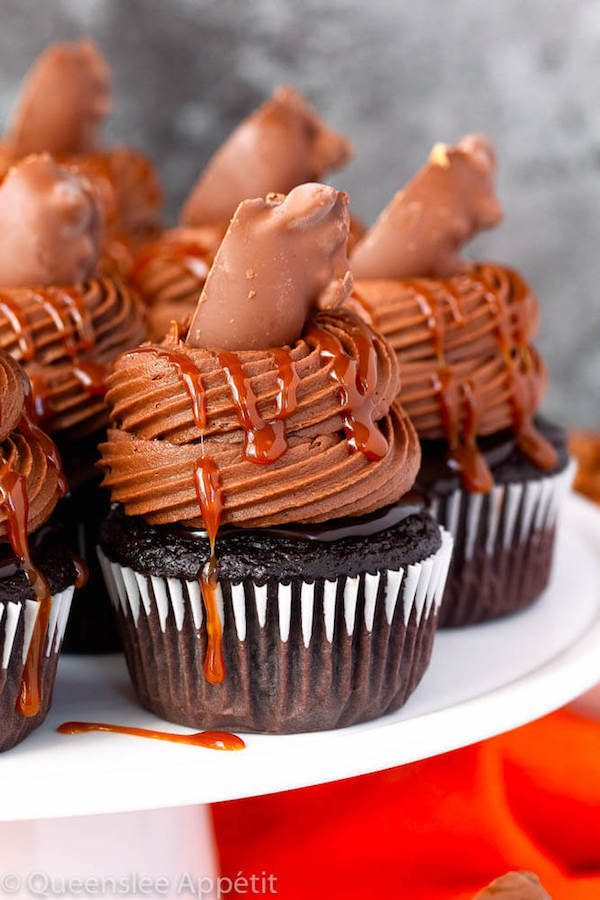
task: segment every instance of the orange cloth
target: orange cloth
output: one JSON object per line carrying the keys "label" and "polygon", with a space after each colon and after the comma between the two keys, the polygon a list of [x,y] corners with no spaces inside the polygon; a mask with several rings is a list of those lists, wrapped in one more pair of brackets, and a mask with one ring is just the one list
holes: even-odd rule
{"label": "orange cloth", "polygon": [[600,900],[600,724],[564,710],[515,731],[465,749],[381,773],[307,789],[216,805],[213,811],[223,876],[274,873],[280,900],[359,900],[405,900],[470,900],[487,882],[513,868],[535,871],[553,900]]}

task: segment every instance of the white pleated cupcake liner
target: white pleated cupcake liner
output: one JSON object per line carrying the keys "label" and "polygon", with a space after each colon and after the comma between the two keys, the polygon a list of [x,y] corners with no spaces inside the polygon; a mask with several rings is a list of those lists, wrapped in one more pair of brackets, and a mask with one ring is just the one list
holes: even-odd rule
{"label": "white pleated cupcake liner", "polygon": [[16,708],[23,672],[40,607],[38,602],[32,600],[18,601],[0,601],[0,751],[8,749],[20,741],[44,720],[50,706],[57,664],[64,636],[75,586],[71,586],[53,596],[49,621],[44,647],[40,676],[42,687],[42,706],[38,714],[30,718],[22,716]]}
{"label": "white pleated cupcake liner", "polygon": [[121,630],[128,665],[141,702],[165,718],[195,727],[277,732],[311,730],[334,727],[374,717],[401,705],[418,683],[428,663],[452,549],[452,537],[441,528],[441,547],[430,558],[401,569],[309,581],[293,577],[287,584],[270,578],[266,583],[220,581],[216,593],[227,673],[222,685],[209,684],[204,677],[203,662],[206,649],[206,616],[199,582],[141,574],[108,559],[99,547],[99,557]]}
{"label": "white pleated cupcake liner", "polygon": [[527,606],[540,594],[546,585],[550,569],[555,530],[560,510],[574,478],[575,462],[571,462],[559,473],[518,483],[496,484],[489,494],[475,494],[459,488],[443,498],[436,498],[428,510],[454,537],[454,551],[440,616],[440,627],[455,626],[495,617]]}

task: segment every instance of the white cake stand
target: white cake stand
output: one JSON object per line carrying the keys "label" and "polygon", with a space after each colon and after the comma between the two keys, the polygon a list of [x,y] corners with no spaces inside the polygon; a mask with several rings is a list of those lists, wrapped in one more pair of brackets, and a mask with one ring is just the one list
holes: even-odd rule
{"label": "white cake stand", "polygon": [[[49,866],[62,858],[56,846],[68,847],[74,833],[80,846],[88,847],[76,865],[114,874],[137,863],[139,871],[183,871],[187,852],[193,846],[193,869],[214,877],[215,863],[205,804],[317,784],[392,767],[458,748],[516,727],[560,707],[600,681],[600,512],[591,504],[571,494],[562,519],[551,586],[533,608],[498,622],[438,634],[430,667],[418,689],[403,709],[373,722],[333,732],[287,736],[247,735],[245,752],[227,753],[108,734],[61,736],[54,729],[65,720],[99,721],[184,732],[137,707],[121,657],[64,657],[60,665],[53,707],[45,725],[18,747],[0,757],[0,820],[11,824],[0,828],[0,873],[7,870],[7,859],[16,868],[20,846],[28,846],[24,861],[29,872],[33,857]],[[122,835],[143,830],[135,844]],[[134,846],[140,847],[140,859],[134,859]],[[59,817],[85,817],[57,822]]]}

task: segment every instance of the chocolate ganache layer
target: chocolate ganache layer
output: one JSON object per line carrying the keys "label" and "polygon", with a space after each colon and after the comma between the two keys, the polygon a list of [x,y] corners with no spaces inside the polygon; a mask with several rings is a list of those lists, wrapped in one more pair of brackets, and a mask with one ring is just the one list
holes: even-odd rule
{"label": "chocolate ganache layer", "polygon": [[[425,510],[412,505],[407,507],[400,518],[390,516],[392,523],[387,525],[383,516],[373,522],[378,528],[365,534],[363,517],[353,526],[345,519],[338,539],[323,539],[309,526],[250,529],[250,543],[245,529],[225,526],[218,534],[215,550],[218,556],[220,575],[234,584],[250,577],[254,583],[262,584],[272,577],[282,581],[298,577],[306,580],[317,578],[353,577],[363,571],[375,572],[388,568],[399,568],[420,562],[437,552],[441,544],[440,528]],[[101,528],[102,546],[112,560],[145,574],[196,581],[211,553],[208,537],[188,528],[164,528],[149,526],[142,518],[126,516],[122,507],[115,504]],[[394,506],[391,511],[403,510],[401,506]]]}

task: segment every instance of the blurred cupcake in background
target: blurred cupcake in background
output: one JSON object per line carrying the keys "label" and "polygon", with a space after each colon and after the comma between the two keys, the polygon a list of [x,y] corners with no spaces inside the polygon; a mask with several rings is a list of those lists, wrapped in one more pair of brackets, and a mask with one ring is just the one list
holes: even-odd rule
{"label": "blurred cupcake in background", "polygon": [[[133,280],[149,307],[149,331],[151,339],[161,339],[166,333],[172,320],[180,322],[193,312],[218,247],[239,202],[251,197],[263,197],[272,192],[286,193],[303,182],[319,181],[348,162],[352,154],[350,142],[327,126],[300,92],[290,87],[279,87],[273,95],[237,127],[214,155],[197,181],[182,209],[179,226],[165,231],[158,240],[141,250],[133,269]],[[363,231],[356,219],[352,231],[359,236]]]}
{"label": "blurred cupcake in background", "polygon": [[114,505],[101,531],[101,559],[117,613],[130,674],[142,704],[164,718],[194,727],[273,732],[320,730],[351,724],[399,708],[418,684],[428,664],[451,550],[451,539],[422,507],[405,501],[421,462],[418,438],[404,410],[394,401],[400,387],[395,353],[378,333],[353,313],[340,307],[352,288],[346,253],[349,223],[346,195],[319,184],[305,184],[288,193],[241,202],[221,243],[189,327],[122,355],[115,364],[107,395],[113,426],[100,450]]}
{"label": "blurred cupcake in background", "polygon": [[463,260],[460,247],[482,229],[495,226],[503,214],[494,193],[495,155],[490,142],[482,136],[467,136],[454,148],[439,143],[433,149],[427,164],[393,200],[355,248],[351,260],[356,289],[350,304],[385,335],[397,353],[401,371],[403,404],[421,439],[423,461],[416,485],[437,518],[455,537],[455,548],[440,618],[441,625],[460,625],[490,619],[528,606],[545,589],[550,573],[557,513],[572,476],[564,431],[536,415],[547,383],[546,369],[532,342],[538,327],[538,300],[519,273],[500,264]]}
{"label": "blurred cupcake in background", "polygon": [[17,744],[44,721],[50,706],[59,653],[75,585],[84,583],[85,569],[71,553],[57,529],[46,524],[67,487],[57,449],[48,436],[35,425],[32,416],[31,389],[24,371],[5,351],[0,353],[0,752]]}
{"label": "blurred cupcake in background", "polygon": [[585,431],[576,429],[571,431],[569,435],[569,448],[577,463],[577,468],[574,485],[575,490],[600,504],[600,432]]}
{"label": "blurred cupcake in background", "polygon": [[162,202],[162,192],[155,168],[145,155],[127,146],[103,147],[100,133],[111,106],[111,74],[107,63],[94,43],[87,39],[78,42],[51,44],[34,63],[24,81],[15,111],[0,145],[0,174],[5,174],[12,165],[30,154],[50,153],[62,164],[85,176],[93,187],[101,204],[106,224],[103,247],[103,268],[125,274],[130,270],[133,254],[142,243],[157,233]]}
{"label": "blurred cupcake in background", "polygon": [[[27,157],[10,169],[0,185],[0,347],[23,365],[32,384],[32,417],[54,436],[60,448],[72,493],[62,507],[63,516],[69,520],[81,554],[93,563],[95,552],[94,520],[104,514],[106,501],[99,492],[96,467],[97,443],[103,438],[108,417],[104,401],[108,365],[120,352],[140,342],[145,332],[144,306],[117,276],[98,274],[103,237],[103,214],[97,196],[87,179],[56,163],[48,154]],[[73,608],[75,628],[81,615],[81,626],[92,643],[83,643],[86,650],[103,643],[104,628],[111,628],[113,647],[116,638],[101,579],[93,579]]]}

